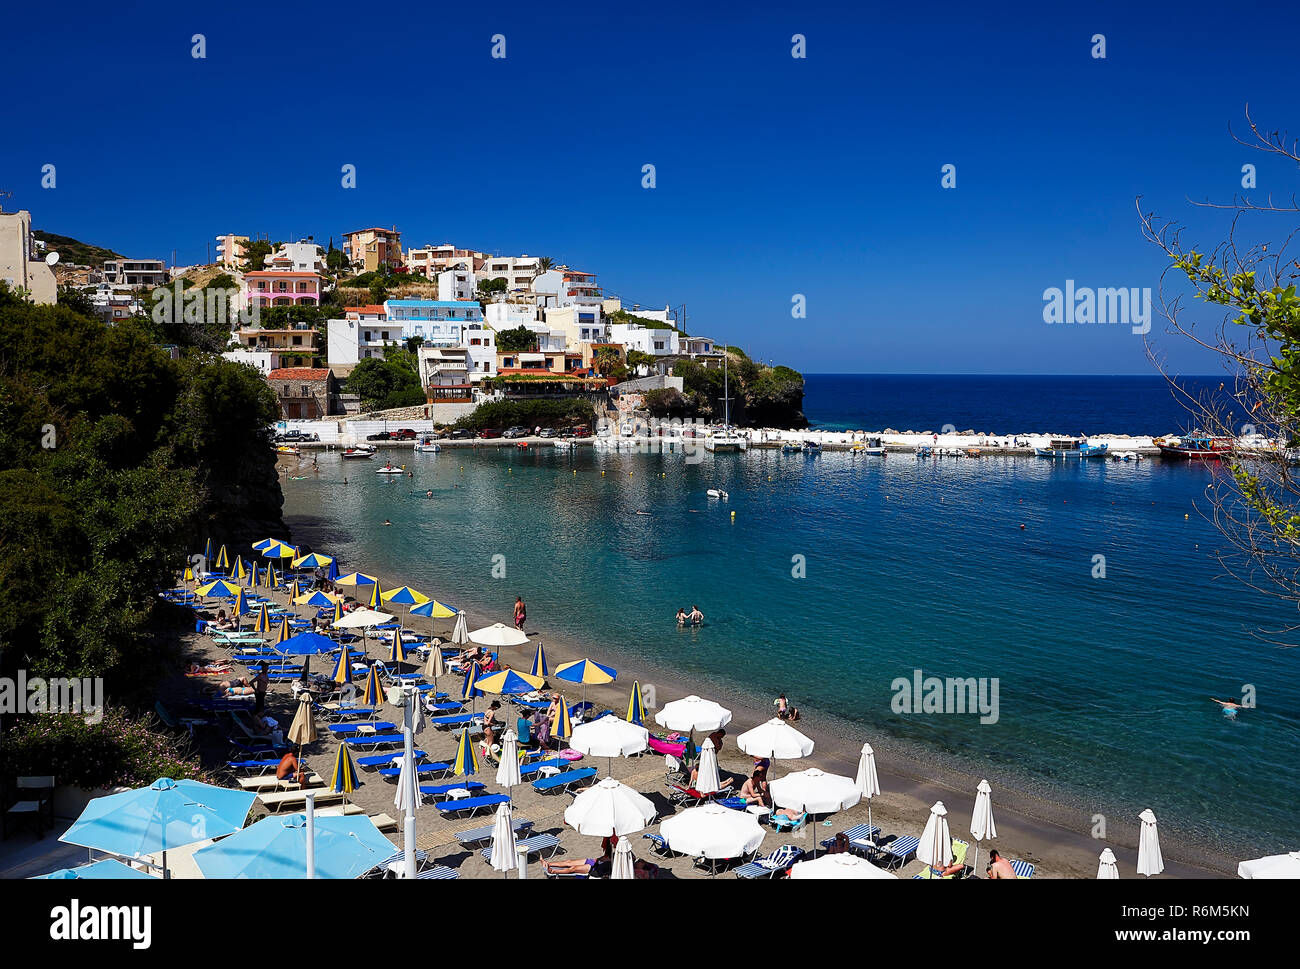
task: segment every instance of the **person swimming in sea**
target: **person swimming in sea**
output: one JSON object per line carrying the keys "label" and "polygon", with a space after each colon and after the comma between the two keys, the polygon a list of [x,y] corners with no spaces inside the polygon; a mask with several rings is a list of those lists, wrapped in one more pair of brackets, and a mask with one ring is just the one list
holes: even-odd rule
{"label": "person swimming in sea", "polygon": [[687,621],[687,614],[684,608],[679,607],[676,616],[676,621],[679,626],[685,625]]}
{"label": "person swimming in sea", "polygon": [[690,614],[686,617],[691,625],[701,625],[704,618],[703,614],[696,605],[693,605]]}
{"label": "person swimming in sea", "polygon": [[1230,719],[1235,719],[1238,711],[1247,708],[1233,701],[1222,701],[1215,698],[1211,697],[1212,701],[1220,705],[1222,709],[1223,714]]}
{"label": "person swimming in sea", "polygon": [[428,490],[425,495],[426,498],[432,498],[433,494],[432,490]]}
{"label": "person swimming in sea", "polygon": [[391,520],[386,519],[383,524],[383,525],[387,526],[391,526],[392,524]]}

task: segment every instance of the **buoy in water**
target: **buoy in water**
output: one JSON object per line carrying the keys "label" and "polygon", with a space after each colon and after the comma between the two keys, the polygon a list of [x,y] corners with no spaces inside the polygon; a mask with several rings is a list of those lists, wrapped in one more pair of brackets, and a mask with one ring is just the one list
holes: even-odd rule
{"label": "buoy in water", "polygon": [[736,516],[736,512],[732,511],[730,516],[733,521],[734,521]]}

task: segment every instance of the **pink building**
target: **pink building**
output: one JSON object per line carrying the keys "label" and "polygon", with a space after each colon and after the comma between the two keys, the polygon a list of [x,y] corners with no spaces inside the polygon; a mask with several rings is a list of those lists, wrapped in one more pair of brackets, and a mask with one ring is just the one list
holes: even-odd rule
{"label": "pink building", "polygon": [[257,271],[243,274],[243,296],[246,307],[261,306],[319,305],[321,293],[322,277],[315,272],[297,271]]}

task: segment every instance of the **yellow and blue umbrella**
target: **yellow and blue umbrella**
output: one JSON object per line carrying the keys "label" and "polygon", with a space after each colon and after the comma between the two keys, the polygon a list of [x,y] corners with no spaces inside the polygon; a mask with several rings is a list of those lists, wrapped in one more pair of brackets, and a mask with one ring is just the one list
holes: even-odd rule
{"label": "yellow and blue umbrella", "polygon": [[368,607],[374,610],[380,610],[382,607],[382,592],[380,584],[376,581],[372,586],[370,595],[367,603]]}
{"label": "yellow and blue umbrella", "polygon": [[272,546],[280,543],[280,540],[272,538],[267,538],[257,542],[252,545],[252,549],[260,553],[261,552]]}
{"label": "yellow and blue umbrella", "polygon": [[605,666],[588,659],[585,659],[564,664],[556,668],[555,676],[560,679],[575,683],[586,684],[604,684],[612,682],[617,676],[617,672],[611,667]]}
{"label": "yellow and blue umbrella", "polygon": [[335,602],[334,607],[333,623],[336,623],[342,619],[344,614],[342,600]]}
{"label": "yellow and blue umbrella", "polygon": [[337,563],[332,558],[328,564],[326,576],[329,581],[336,582],[340,574]]}
{"label": "yellow and blue umbrella", "polygon": [[396,664],[405,662],[407,658],[405,648],[403,643],[400,629],[392,631],[392,641],[390,649],[389,662]]}
{"label": "yellow and blue umbrella", "polygon": [[274,588],[278,588],[280,584],[280,577],[274,568],[274,566],[268,563],[267,568],[267,579],[269,587]]}
{"label": "yellow and blue umbrella", "polygon": [[220,569],[228,569],[230,564],[224,543],[221,547],[215,564],[215,568]]}
{"label": "yellow and blue umbrella", "polygon": [[476,773],[478,769],[477,759],[473,743],[469,738],[467,727],[462,732],[453,764],[452,774],[456,776],[466,776]]}
{"label": "yellow and blue umbrella", "polygon": [[551,736],[558,740],[568,740],[572,733],[572,727],[569,715],[569,707],[561,694],[558,700],[557,708],[552,720]]}
{"label": "yellow and blue umbrella", "polygon": [[316,590],[297,597],[293,600],[295,604],[299,604],[313,606],[319,608],[323,608],[332,606],[336,604],[337,598],[331,596],[319,590]]}
{"label": "yellow and blue umbrella", "polygon": [[372,664],[368,674],[363,692],[363,705],[378,708],[383,704],[385,697],[383,689],[380,683],[377,667]]}
{"label": "yellow and blue umbrella", "polygon": [[240,591],[238,586],[233,585],[224,579],[218,579],[196,588],[196,594],[203,597],[226,598],[234,598]]}
{"label": "yellow and blue umbrella", "polygon": [[357,572],[352,572],[334,579],[336,585],[354,586],[375,584],[378,580],[373,576]]}
{"label": "yellow and blue umbrella", "polygon": [[315,553],[310,553],[307,555],[296,558],[291,563],[292,567],[296,569],[305,568],[312,569],[326,567],[334,561],[332,557]]}
{"label": "yellow and blue umbrella", "polygon": [[205,563],[212,560],[212,541],[210,537],[206,541],[203,555]]}
{"label": "yellow and blue umbrella", "polygon": [[252,609],[248,601],[245,589],[241,586],[238,590],[232,611],[234,616],[237,617],[249,613]]}
{"label": "yellow and blue umbrella", "polygon": [[539,641],[530,671],[533,676],[545,678],[549,675],[547,659],[542,643]]}
{"label": "yellow and blue umbrella", "polygon": [[276,542],[260,550],[260,554],[269,559],[284,558],[293,558],[297,557],[297,549],[282,542]]}
{"label": "yellow and blue umbrella", "polygon": [[269,613],[269,608],[266,603],[262,603],[257,610],[257,619],[254,626],[254,631],[260,634],[265,635],[270,634],[272,628]]}
{"label": "yellow and blue umbrella", "polygon": [[241,556],[237,555],[235,562],[234,576],[238,579],[243,580],[246,575],[246,570]]}
{"label": "yellow and blue umbrella", "polygon": [[256,587],[258,583],[258,571],[255,563],[250,561],[249,566],[246,572],[244,584],[250,588]]}
{"label": "yellow and blue umbrella", "polygon": [[629,700],[628,711],[625,719],[630,723],[643,726],[645,713],[644,702],[639,682],[635,680]]}
{"label": "yellow and blue umbrella", "polygon": [[383,601],[411,606],[420,605],[431,601],[428,597],[408,586],[403,586],[382,594]]}
{"label": "yellow and blue umbrella", "polygon": [[454,607],[447,606],[435,599],[427,599],[409,610],[410,615],[432,618],[454,618],[458,612]]}
{"label": "yellow and blue umbrella", "polygon": [[272,643],[277,645],[286,641],[292,637],[288,619],[283,618],[280,627]]}
{"label": "yellow and blue umbrella", "polygon": [[478,689],[476,685],[480,666],[476,663],[471,663],[466,672],[462,688],[462,699],[473,699],[483,696],[482,691]]}
{"label": "yellow and blue umbrella", "polygon": [[343,793],[346,805],[346,795],[356,789],[361,783],[358,771],[346,744],[340,744],[337,753],[329,790]]}
{"label": "yellow and blue umbrella", "polygon": [[352,655],[348,646],[345,644],[342,649],[340,656],[333,675],[333,681],[341,685],[352,682]]}
{"label": "yellow and blue umbrella", "polygon": [[509,695],[530,693],[541,689],[544,684],[542,678],[511,670],[505,670],[476,679],[475,687],[486,693]]}

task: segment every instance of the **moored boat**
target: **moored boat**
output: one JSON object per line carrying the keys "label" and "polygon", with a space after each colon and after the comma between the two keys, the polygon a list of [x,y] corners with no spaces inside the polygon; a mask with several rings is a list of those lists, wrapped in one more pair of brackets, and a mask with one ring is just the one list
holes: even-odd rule
{"label": "moored boat", "polygon": [[440,453],[441,447],[437,442],[428,442],[426,443],[422,443],[415,446],[415,451],[422,453]]}
{"label": "moored boat", "polygon": [[340,456],[346,460],[367,459],[373,456],[375,452],[374,448],[362,446],[345,449]]}
{"label": "moored boat", "polygon": [[1040,457],[1045,457],[1055,459],[1087,459],[1104,457],[1108,451],[1109,444],[1092,445],[1085,439],[1052,439],[1047,448],[1035,448],[1035,454]]}
{"label": "moored boat", "polygon": [[725,490],[719,489],[708,489],[706,493],[708,497],[723,500],[728,500],[729,496]]}
{"label": "moored boat", "polygon": [[1159,449],[1162,457],[1196,460],[1217,460],[1229,456],[1234,446],[1233,438],[1212,436],[1194,433],[1180,438],[1157,438],[1154,442]]}
{"label": "moored boat", "polygon": [[299,448],[291,445],[277,445],[275,448],[275,453],[283,455],[297,456],[301,453]]}

